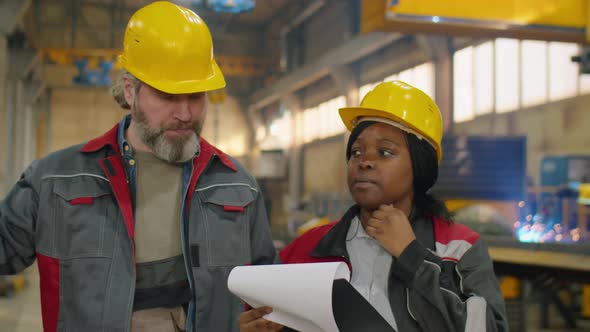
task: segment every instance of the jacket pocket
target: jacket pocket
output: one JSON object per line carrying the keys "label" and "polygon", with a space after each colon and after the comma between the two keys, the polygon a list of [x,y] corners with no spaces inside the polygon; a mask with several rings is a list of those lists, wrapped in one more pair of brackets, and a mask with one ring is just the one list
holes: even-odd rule
{"label": "jacket pocket", "polygon": [[112,249],[115,229],[113,219],[117,219],[114,208],[116,204],[108,183],[101,183],[99,179],[70,180],[66,179],[54,182],[51,196],[54,204],[55,248],[57,256],[62,259],[90,257],[112,257]]}
{"label": "jacket pocket", "polygon": [[208,266],[228,266],[245,264],[250,262],[249,224],[251,204],[256,198],[257,192],[251,187],[244,185],[229,184],[210,187],[196,190],[201,203],[207,239]]}

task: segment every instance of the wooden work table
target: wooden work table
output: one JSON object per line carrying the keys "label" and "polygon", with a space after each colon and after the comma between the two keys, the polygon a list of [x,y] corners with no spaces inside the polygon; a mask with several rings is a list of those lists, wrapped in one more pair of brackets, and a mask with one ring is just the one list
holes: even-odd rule
{"label": "wooden work table", "polygon": [[590,282],[590,243],[587,242],[566,244],[564,243],[521,243],[512,238],[496,237],[484,237],[484,240],[488,246],[489,253],[493,261],[496,272],[500,274],[513,274],[523,276],[534,276],[543,273],[551,274],[558,278],[569,279],[575,279],[585,283]]}
{"label": "wooden work table", "polygon": [[586,255],[579,254],[545,251],[535,251],[527,249],[499,247],[489,247],[489,252],[493,261],[498,262],[526,265],[532,265],[544,267],[559,268],[563,268],[573,270],[580,270],[590,272],[590,252]]}

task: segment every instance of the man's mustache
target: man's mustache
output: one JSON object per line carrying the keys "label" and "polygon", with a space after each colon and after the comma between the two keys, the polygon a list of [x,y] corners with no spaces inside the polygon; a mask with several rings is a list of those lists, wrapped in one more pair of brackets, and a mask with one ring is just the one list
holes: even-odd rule
{"label": "man's mustache", "polygon": [[161,131],[163,132],[169,130],[192,130],[196,132],[200,130],[201,126],[198,122],[194,122],[196,123],[188,124],[180,124],[168,126],[162,129]]}

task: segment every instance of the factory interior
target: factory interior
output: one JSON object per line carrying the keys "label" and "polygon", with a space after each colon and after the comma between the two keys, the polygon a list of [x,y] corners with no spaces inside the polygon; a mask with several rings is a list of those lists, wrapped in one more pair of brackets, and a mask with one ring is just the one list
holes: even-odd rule
{"label": "factory interior", "polygon": [[[180,0],[171,2],[193,10],[208,26],[213,41],[214,57],[226,81],[225,88],[207,92],[207,114],[200,137],[233,158],[253,176],[262,196],[274,247],[278,251],[306,232],[340,219],[354,202],[347,184],[347,144],[350,134],[340,117],[339,108],[359,106],[366,95],[382,82],[400,80],[424,91],[439,107],[444,131],[438,181],[429,191],[447,204],[454,223],[466,225],[486,242],[505,305],[510,332],[590,331],[590,2],[583,0],[512,0],[480,1],[454,0]],[[127,25],[133,14],[153,0],[0,0],[0,204],[14,204],[7,199],[28,166],[69,147],[87,142],[112,129],[129,111],[118,106],[110,89],[121,76],[124,64],[120,61]],[[10,258],[10,240],[2,237],[16,232],[0,207],[0,252],[0,281],[0,332],[45,331],[38,262],[17,273],[2,268],[3,259]],[[162,62],[155,54],[149,61]]]}

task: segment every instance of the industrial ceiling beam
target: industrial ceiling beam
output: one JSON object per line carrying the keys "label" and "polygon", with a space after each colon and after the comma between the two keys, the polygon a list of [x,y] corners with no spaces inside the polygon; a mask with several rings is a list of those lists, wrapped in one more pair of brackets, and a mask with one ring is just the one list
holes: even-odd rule
{"label": "industrial ceiling beam", "polygon": [[[120,11],[122,14],[130,16],[139,9],[143,7],[139,6],[126,6],[120,1],[115,0],[114,3],[102,2],[101,3],[95,2],[89,2],[85,1],[79,2],[79,7],[89,7],[108,10],[110,11],[115,10]],[[240,16],[237,14],[218,13],[208,9],[202,10],[191,8],[210,26],[215,21],[224,20],[222,21],[234,20]],[[251,29],[262,29],[266,22],[256,23],[248,23],[238,22],[240,27],[244,26]]]}
{"label": "industrial ceiling beam", "polygon": [[333,78],[334,82],[341,92],[344,93],[349,90],[357,87],[356,79],[354,74],[351,68],[347,65],[341,65],[337,66],[333,66],[330,70],[331,77]]}
{"label": "industrial ceiling beam", "polygon": [[[90,38],[90,43],[86,39],[84,43],[85,47],[98,48],[115,48],[120,46],[116,37],[124,32],[127,24],[127,19],[141,6],[130,6],[121,1],[115,0],[107,2],[95,2],[71,0],[52,3],[41,0],[34,0],[35,6],[36,23],[40,30],[51,31],[50,35],[56,35],[62,33],[68,36],[71,41],[80,42],[80,34]],[[252,35],[257,34],[262,41],[264,29],[263,24],[254,24],[235,21],[239,16],[235,15],[213,13],[207,10],[202,10],[198,14],[207,22],[216,45],[221,41],[231,43],[237,43],[253,39]],[[50,4],[58,5],[64,8],[60,17],[53,17],[50,21],[42,19],[48,15],[46,10]],[[38,47],[76,47],[79,45],[71,45],[55,44],[55,41],[41,40],[37,42]],[[105,20],[97,20],[100,18],[110,18]],[[64,25],[65,20],[71,24]]]}
{"label": "industrial ceiling beam", "polygon": [[448,55],[450,51],[450,37],[433,36],[421,35],[417,35],[415,38],[418,45],[427,56],[431,60],[435,60]]}
{"label": "industrial ceiling beam", "polygon": [[401,37],[401,34],[391,33],[372,33],[354,37],[349,41],[320,57],[317,61],[305,65],[299,69],[289,74],[271,86],[255,93],[250,104],[255,108],[262,108],[278,100],[284,95],[294,92],[330,74],[333,67],[336,67],[350,64],[390,44]]}
{"label": "industrial ceiling beam", "polygon": [[422,35],[415,36],[416,43],[429,60],[433,62],[436,66],[435,75],[435,96],[432,96],[435,100],[441,112],[443,119],[443,124],[445,132],[451,133],[453,129],[453,89],[453,78],[452,55],[453,49],[451,37],[442,36]]}
{"label": "industrial ceiling beam", "polygon": [[359,101],[358,90],[358,85],[355,74],[349,65],[332,66],[330,74],[336,86],[339,90],[346,98],[347,105],[358,105]]}
{"label": "industrial ceiling beam", "polygon": [[16,27],[18,23],[22,18],[25,12],[31,4],[31,0],[4,0],[0,2],[0,33],[7,35],[12,33]]}
{"label": "industrial ceiling beam", "polygon": [[[49,48],[45,49],[41,49],[41,53],[44,63],[55,63],[61,65],[73,65],[75,60],[81,58],[89,60],[89,67],[94,67],[102,60],[111,61],[115,59],[122,51],[118,49],[56,49]],[[225,76],[255,77],[264,74],[273,63],[267,59],[255,57],[243,56],[231,56],[219,55],[214,57]],[[120,68],[116,63],[114,68]]]}
{"label": "industrial ceiling beam", "polygon": [[40,98],[44,93],[46,88],[46,85],[41,82],[35,81],[31,81],[26,83],[24,94],[24,99],[26,103],[26,104],[31,105],[35,104]]}
{"label": "industrial ceiling beam", "polygon": [[40,61],[40,56],[39,52],[28,50],[11,50],[9,53],[9,59],[8,78],[16,80],[23,79],[30,75],[33,71]]}
{"label": "industrial ceiling beam", "polygon": [[282,101],[286,106],[292,113],[298,112],[303,110],[303,104],[301,98],[296,95],[297,94],[290,93],[282,97]]}

